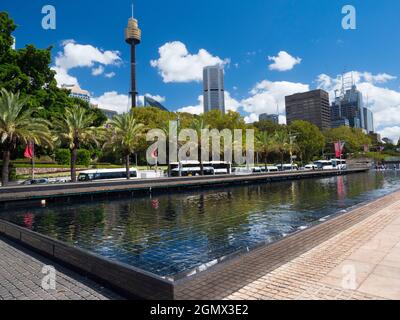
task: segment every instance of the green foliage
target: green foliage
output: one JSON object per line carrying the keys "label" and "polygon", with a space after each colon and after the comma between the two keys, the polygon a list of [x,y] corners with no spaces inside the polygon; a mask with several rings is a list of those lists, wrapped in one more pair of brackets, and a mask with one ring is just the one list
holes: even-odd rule
{"label": "green foliage", "polygon": [[39,118],[34,118],[33,116],[36,111],[34,108],[25,109],[26,99],[21,98],[19,93],[13,94],[2,88],[0,98],[0,142],[2,146],[3,156],[2,181],[3,186],[6,186],[8,182],[9,170],[9,165],[12,151],[15,151],[20,144],[25,145],[32,142],[36,145],[44,145],[52,148],[53,141],[51,133],[49,129],[49,124],[46,120]]}
{"label": "green foliage", "polygon": [[63,165],[70,165],[71,157],[71,153],[69,149],[57,149],[55,152],[55,159],[58,164]]}
{"label": "green foliage", "polygon": [[9,52],[11,51],[11,47],[13,43],[13,39],[11,35],[14,30],[16,29],[16,25],[14,23],[12,19],[10,19],[7,12],[0,12],[0,65],[7,61],[7,57],[9,56]]}
{"label": "green foliage", "polygon": [[139,138],[142,134],[144,130],[144,125],[138,122],[133,111],[122,115],[115,116],[109,123],[108,132],[106,136],[107,138],[104,148],[107,149],[107,148],[119,153],[124,157],[126,169],[127,179],[130,179],[129,171],[130,165],[130,157],[135,151],[138,145]]}
{"label": "green foliage", "polygon": [[15,29],[15,25],[5,12],[0,12],[0,87],[6,89],[11,92],[20,92],[20,97],[26,99],[25,108],[41,108],[31,116],[40,117],[52,122],[59,115],[63,113],[66,108],[74,106],[81,106],[93,114],[95,118],[94,123],[98,126],[103,124],[106,120],[105,115],[99,110],[95,108],[91,108],[88,103],[78,99],[69,97],[70,91],[58,88],[54,77],[55,73],[51,68],[51,47],[44,49],[38,49],[32,45],[28,45],[24,48],[17,50],[11,50],[12,38],[11,34]]}
{"label": "green foliage", "polygon": [[76,164],[79,165],[86,167],[88,167],[90,166],[91,158],[91,152],[85,149],[79,149],[77,153],[77,157]]}
{"label": "green foliage", "polygon": [[300,151],[300,157],[302,161],[307,162],[311,161],[315,155],[320,154],[325,145],[325,138],[321,131],[320,131],[318,127],[306,121],[296,120],[289,126],[289,129],[296,137],[295,141]]}
{"label": "green foliage", "polygon": [[345,153],[351,153],[349,154],[357,153],[363,151],[364,145],[371,145],[371,138],[367,135],[363,133],[361,129],[350,128],[343,126],[342,127],[329,130],[325,131],[324,133],[330,152],[334,153],[333,145],[336,141],[340,140],[345,142]]}
{"label": "green foliage", "polygon": [[253,124],[253,125],[258,131],[262,132],[264,131],[270,133],[268,134],[273,134],[278,131],[282,130],[284,127],[284,126],[277,124],[269,120],[263,120]]}

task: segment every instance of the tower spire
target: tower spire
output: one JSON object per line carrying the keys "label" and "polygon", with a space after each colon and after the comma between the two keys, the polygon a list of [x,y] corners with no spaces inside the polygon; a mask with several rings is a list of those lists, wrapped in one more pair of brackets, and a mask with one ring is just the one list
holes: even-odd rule
{"label": "tower spire", "polygon": [[135,108],[137,103],[136,99],[138,94],[136,84],[136,47],[141,41],[141,31],[138,25],[138,21],[134,17],[134,6],[132,2],[132,17],[128,21],[128,25],[125,31],[125,40],[127,44],[131,47],[131,89],[130,93],[131,99],[131,108]]}

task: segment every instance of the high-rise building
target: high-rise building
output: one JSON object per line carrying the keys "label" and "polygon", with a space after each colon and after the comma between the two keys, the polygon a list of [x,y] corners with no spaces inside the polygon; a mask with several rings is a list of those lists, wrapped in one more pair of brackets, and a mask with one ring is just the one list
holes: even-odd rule
{"label": "high-rise building", "polygon": [[141,40],[141,31],[138,26],[138,22],[133,16],[133,5],[132,8],[132,17],[128,21],[128,25],[125,29],[125,41],[130,45],[131,51],[131,89],[130,93],[131,99],[131,108],[135,108],[137,104],[137,96],[138,94],[136,84],[136,45],[140,44]]}
{"label": "high-rise building", "polygon": [[152,107],[157,108],[164,111],[170,111],[165,107],[159,102],[152,98],[147,96],[144,96],[144,107]]}
{"label": "high-rise building", "polygon": [[332,127],[337,127],[335,124],[342,122],[348,122],[350,127],[363,129],[366,133],[370,133],[374,132],[374,123],[373,114],[371,110],[364,106],[364,103],[362,93],[357,88],[352,78],[351,79],[351,83],[347,80],[348,76],[344,75],[342,79],[342,89],[340,95],[336,96],[335,100],[332,104],[331,111],[331,115]]}
{"label": "high-rise building", "polygon": [[224,72],[222,66],[216,65],[218,66],[205,67],[203,71],[203,76],[204,98],[204,114],[212,110],[219,110],[223,113],[225,113],[225,108],[224,85]]}
{"label": "high-rise building", "polygon": [[274,123],[279,124],[279,115],[275,114],[270,114],[264,113],[259,116],[259,121],[270,121]]}
{"label": "high-rise building", "polygon": [[89,103],[90,103],[90,93],[86,90],[81,89],[79,85],[67,85],[66,84],[62,85],[63,90],[64,89],[70,90],[70,92],[69,96],[72,97],[81,99]]}
{"label": "high-rise building", "polygon": [[332,104],[331,116],[331,120],[334,121],[345,119],[349,120],[350,127],[355,128],[364,128],[365,126],[364,122],[363,103],[362,95],[360,91],[358,91],[355,85],[351,85],[351,89],[345,90],[343,92],[340,96],[336,97],[334,102]]}
{"label": "high-rise building", "polygon": [[324,130],[330,129],[331,125],[331,119],[329,99],[329,94],[323,90],[319,89],[303,93],[300,93],[285,97],[287,124],[289,125],[296,120],[302,120],[307,121],[317,126],[319,129]]}
{"label": "high-rise building", "polygon": [[375,130],[374,125],[374,121],[373,114],[371,110],[365,107],[363,109],[364,127],[364,128],[367,132],[368,133],[373,133]]}

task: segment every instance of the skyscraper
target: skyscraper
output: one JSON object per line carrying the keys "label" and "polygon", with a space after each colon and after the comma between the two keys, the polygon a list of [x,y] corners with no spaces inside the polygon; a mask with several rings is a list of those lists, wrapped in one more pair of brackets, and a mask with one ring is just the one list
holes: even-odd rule
{"label": "skyscraper", "polygon": [[310,92],[300,93],[285,97],[287,121],[288,126],[295,120],[302,120],[307,121],[315,125],[321,130],[325,130],[330,128],[331,119],[329,99],[329,94],[323,90],[319,89]]}
{"label": "skyscraper", "polygon": [[165,107],[158,101],[148,96],[144,96],[144,107],[152,107],[157,108],[163,111],[170,111]]}
{"label": "skyscraper", "polygon": [[341,94],[335,98],[335,100],[332,104],[331,111],[331,115],[332,127],[338,127],[339,124],[344,121],[349,123],[349,126],[353,128],[359,128],[365,130],[367,133],[374,132],[374,126],[373,113],[367,108],[364,105],[362,93],[358,90],[356,86],[353,81],[353,84],[346,88],[343,84],[343,88]]}
{"label": "skyscraper", "polygon": [[125,41],[130,45],[131,49],[131,89],[130,93],[131,99],[132,105],[131,103],[132,108],[136,108],[137,98],[138,94],[136,84],[136,45],[140,44],[141,40],[141,31],[138,26],[138,22],[133,16],[133,6],[132,8],[132,17],[128,21],[128,25],[125,31]]}
{"label": "skyscraper", "polygon": [[259,121],[270,121],[276,124],[279,124],[279,115],[277,114],[270,114],[264,113],[259,116]]}
{"label": "skyscraper", "polygon": [[224,83],[224,72],[222,66],[216,65],[218,66],[205,67],[203,71],[203,76],[204,98],[204,114],[212,110],[219,110],[223,113],[225,113]]}

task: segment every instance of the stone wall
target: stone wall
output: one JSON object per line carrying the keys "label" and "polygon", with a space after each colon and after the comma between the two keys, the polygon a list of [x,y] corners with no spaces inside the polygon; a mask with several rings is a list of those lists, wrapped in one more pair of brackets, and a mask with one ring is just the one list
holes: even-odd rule
{"label": "stone wall", "polygon": [[[42,174],[61,173],[68,173],[70,170],[70,168],[35,168],[35,174]],[[29,175],[32,173],[32,169],[30,168],[16,168],[16,174],[19,175]]]}

